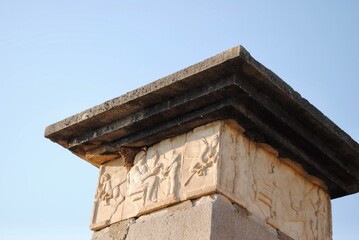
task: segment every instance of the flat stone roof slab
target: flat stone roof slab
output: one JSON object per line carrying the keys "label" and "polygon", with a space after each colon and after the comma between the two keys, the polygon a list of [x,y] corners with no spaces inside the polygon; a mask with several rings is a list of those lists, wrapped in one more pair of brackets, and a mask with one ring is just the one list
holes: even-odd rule
{"label": "flat stone roof slab", "polygon": [[331,197],[335,198],[354,193],[359,192],[359,146],[356,142],[316,108],[271,71],[258,62],[240,45],[203,61],[116,98],[65,119],[46,128],[44,136],[61,145],[80,157],[98,167],[103,163],[119,156],[123,147],[139,148],[153,144],[163,139],[180,134],[212,121],[224,119],[233,119],[245,129],[246,136],[257,142],[269,144],[277,150],[281,158],[288,158],[298,163],[310,174],[324,181]]}

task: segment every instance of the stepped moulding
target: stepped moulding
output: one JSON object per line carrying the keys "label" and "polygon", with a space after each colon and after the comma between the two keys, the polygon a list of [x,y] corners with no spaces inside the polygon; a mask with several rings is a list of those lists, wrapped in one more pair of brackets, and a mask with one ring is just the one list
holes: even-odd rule
{"label": "stepped moulding", "polygon": [[[228,213],[234,220],[228,239],[233,239],[235,235],[248,233],[236,227],[245,222],[252,229],[258,229],[259,225],[267,229],[271,239],[283,239],[284,235],[290,239],[331,239],[331,199],[359,192],[359,145],[348,135],[276,75],[257,61],[240,45],[196,64],[49,126],[45,129],[45,137],[59,144],[100,169],[90,228],[95,231],[104,231],[115,224],[127,223],[164,209],[173,209],[173,205],[193,203],[205,196],[215,196],[217,200],[205,207],[214,216],[206,222],[212,224],[208,231],[219,231],[221,213]],[[148,225],[143,224],[129,226],[130,236]],[[191,216],[191,211],[202,211],[200,206],[186,209],[186,215]],[[232,213],[233,207],[249,214]],[[176,213],[171,222],[181,218],[181,213]],[[284,234],[277,236],[272,232]],[[261,228],[261,234],[267,231]],[[177,226],[187,225],[183,222]]]}

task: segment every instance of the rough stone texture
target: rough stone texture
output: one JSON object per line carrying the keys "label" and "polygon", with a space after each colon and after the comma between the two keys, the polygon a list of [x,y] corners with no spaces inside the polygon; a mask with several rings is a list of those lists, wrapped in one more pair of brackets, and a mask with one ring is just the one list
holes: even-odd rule
{"label": "rough stone texture", "polygon": [[239,206],[231,203],[228,199],[220,195],[216,194],[214,195],[204,196],[195,200],[189,200],[161,210],[142,216],[137,219],[124,220],[113,224],[103,229],[94,232],[91,240],[265,240],[294,240],[285,234],[267,226],[262,222],[258,222],[258,219],[253,219],[247,211]]}
{"label": "rough stone texture", "polygon": [[191,202],[194,202],[188,205],[189,200],[186,204],[181,203],[177,205],[176,209],[170,208],[157,211],[157,212],[142,216],[136,220],[126,221],[110,225],[110,226],[94,233],[92,240],[188,240],[288,240],[292,239],[282,233],[279,233],[274,229],[267,226],[263,223],[253,220],[246,210],[238,206],[233,206],[231,202],[225,197],[216,194],[216,195],[205,196]]}
{"label": "rough stone texture", "polygon": [[128,232],[129,226],[134,223],[134,219],[129,219],[116,223],[115,223],[105,228],[100,231],[96,231],[94,232],[91,240],[125,240]]}
{"label": "rough stone texture", "polygon": [[154,217],[142,220],[139,218],[134,225],[130,226],[129,232],[127,236],[127,240],[138,240],[142,239],[153,240],[180,240],[189,239],[206,240],[210,239],[211,231],[211,216],[212,208],[211,204],[207,204],[167,213],[158,217]]}
{"label": "rough stone texture", "polygon": [[246,211],[238,208],[234,207],[229,200],[219,195],[218,199],[213,204],[211,210],[212,210],[211,231],[211,240],[228,240],[232,239],[245,240],[264,240],[262,239],[271,240],[276,240],[280,239],[276,231],[267,227],[262,223],[263,225],[259,223],[254,221],[248,216]]}
{"label": "rough stone texture", "polygon": [[194,128],[216,120],[232,119],[239,123],[245,130],[244,134],[256,142],[268,144],[276,149],[281,157],[290,159],[301,165],[309,174],[324,181],[332,199],[359,191],[359,145],[318,110],[304,99],[276,75],[256,61],[241,45],[164,78],[54,124],[48,127],[45,132],[46,137],[56,142],[98,167],[107,161],[122,157],[124,146],[136,150],[143,147],[152,145],[166,138],[182,134]]}

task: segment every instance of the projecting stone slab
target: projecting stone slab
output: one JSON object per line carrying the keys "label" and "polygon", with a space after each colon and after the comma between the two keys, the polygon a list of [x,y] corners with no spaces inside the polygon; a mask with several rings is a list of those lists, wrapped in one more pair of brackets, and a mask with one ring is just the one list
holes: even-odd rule
{"label": "projecting stone slab", "polygon": [[[100,169],[90,228],[95,231],[94,239],[118,238],[123,239],[171,239],[315,239],[322,240],[331,239],[331,210],[330,199],[359,192],[359,145],[277,76],[259,63],[242,47],[238,46],[176,73],[54,124],[46,129],[45,136],[61,145]],[[171,230],[165,226],[169,223],[177,227]],[[118,234],[116,229],[122,229],[126,234]],[[192,226],[197,230],[191,234]]]}
{"label": "projecting stone slab", "polygon": [[[288,158],[300,165],[311,175],[324,181],[332,198],[359,192],[359,145],[277,76],[259,63],[242,47],[238,46],[164,78],[54,124],[46,129],[45,136],[56,142],[98,167],[109,160],[121,158],[123,147],[141,148],[152,145],[164,139],[185,133],[196,127],[221,119],[233,119],[246,130],[244,134],[253,141],[267,144],[275,148],[282,158]],[[129,167],[132,163],[126,163]]]}
{"label": "projecting stone slab", "polygon": [[109,161],[101,166],[92,222],[92,230],[98,230],[118,221],[139,216],[184,201],[215,193],[221,193],[235,203],[246,209],[257,219],[295,239],[331,239],[330,198],[326,191],[326,186],[318,179],[308,174],[291,160],[279,158],[277,151],[267,145],[255,143],[243,135],[243,129],[233,120],[213,122],[196,128],[189,132],[178,136],[166,139],[139,152],[135,157],[133,166],[128,172],[120,159]]}

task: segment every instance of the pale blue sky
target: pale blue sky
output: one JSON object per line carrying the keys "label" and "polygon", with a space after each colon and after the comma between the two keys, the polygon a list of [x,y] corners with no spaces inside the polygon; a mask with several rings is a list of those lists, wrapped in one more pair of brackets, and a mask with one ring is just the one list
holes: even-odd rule
{"label": "pale blue sky", "polygon": [[[64,118],[115,97],[237,45],[242,44],[258,60],[271,69],[330,118],[357,141],[359,140],[359,97],[357,93],[359,85],[359,1],[353,1],[181,1],[129,1],[111,0],[99,1],[83,0],[39,1],[0,0],[0,98],[2,105],[0,124],[2,136],[0,140],[1,151],[0,166],[0,240],[49,240],[69,240],[90,239],[91,233],[88,228],[97,178],[96,168],[43,137],[45,127]],[[335,240],[357,239],[359,235],[359,194],[333,200],[333,226]]]}

